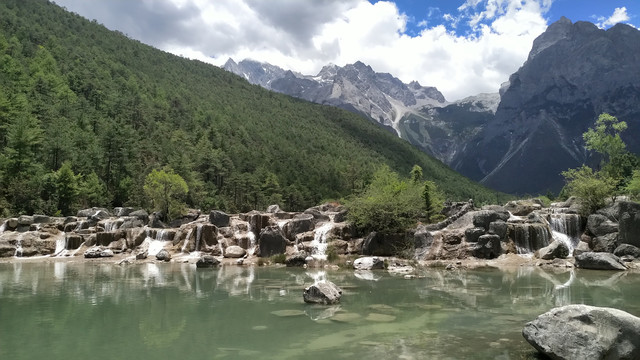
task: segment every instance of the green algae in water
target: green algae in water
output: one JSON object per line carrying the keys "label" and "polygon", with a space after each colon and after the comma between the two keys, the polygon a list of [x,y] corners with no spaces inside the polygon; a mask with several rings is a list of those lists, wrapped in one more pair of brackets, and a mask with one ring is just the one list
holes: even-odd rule
{"label": "green algae in water", "polygon": [[524,324],[553,307],[575,303],[619,308],[637,316],[640,308],[640,275],[578,270],[554,272],[536,268],[521,268],[504,271],[486,269],[450,272],[433,269],[419,271],[419,278],[409,281],[379,271],[375,273],[377,281],[359,279],[350,271],[327,272],[326,277],[338,285],[349,284],[350,291],[344,293],[340,305],[324,306],[304,304],[301,291],[316,274],[302,269],[237,267],[231,266],[203,272],[188,264],[135,264],[124,267],[107,264],[52,262],[40,263],[0,263],[0,359],[62,358],[215,359],[257,358],[264,359],[345,359],[370,356],[379,359],[457,359],[534,358],[535,351],[520,335]]}

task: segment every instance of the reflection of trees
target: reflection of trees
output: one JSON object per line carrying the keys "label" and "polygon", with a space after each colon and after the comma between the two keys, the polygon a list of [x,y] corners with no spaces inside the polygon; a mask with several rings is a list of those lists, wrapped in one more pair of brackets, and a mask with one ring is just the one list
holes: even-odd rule
{"label": "reflection of trees", "polygon": [[146,311],[144,316],[139,319],[139,327],[140,335],[144,343],[150,348],[166,348],[171,346],[180,336],[184,331],[186,327],[186,319],[178,305],[180,304],[180,294],[171,292],[164,292],[150,296],[145,304]]}

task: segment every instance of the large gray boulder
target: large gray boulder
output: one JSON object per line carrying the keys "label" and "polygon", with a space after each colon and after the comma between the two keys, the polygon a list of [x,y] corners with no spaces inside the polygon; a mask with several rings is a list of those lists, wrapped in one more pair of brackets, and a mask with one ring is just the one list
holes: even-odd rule
{"label": "large gray boulder", "polygon": [[229,215],[224,212],[216,210],[214,210],[210,212],[209,218],[209,222],[214,225],[220,228],[221,227],[228,227],[230,223],[230,219]]}
{"label": "large gray boulder", "polygon": [[561,241],[555,240],[549,245],[545,247],[538,250],[538,255],[540,259],[547,260],[552,260],[556,258],[560,258],[563,259],[569,256],[569,248],[565,243]]}
{"label": "large gray boulder", "polygon": [[579,305],[569,305],[550,310],[524,326],[523,333],[524,338],[536,349],[552,359],[640,359],[640,319],[626,312],[617,309]]}
{"label": "large gray boulder", "polygon": [[486,231],[484,228],[480,227],[473,227],[465,229],[465,237],[466,241],[470,243],[474,243],[477,242],[480,236],[485,235]]}
{"label": "large gray boulder", "polygon": [[378,232],[372,232],[364,239],[362,253],[363,255],[384,256],[393,256],[406,250],[410,247],[414,246],[408,239],[406,234],[386,234]]}
{"label": "large gray boulder", "polygon": [[591,247],[594,252],[608,252],[612,253],[616,249],[618,245],[618,232],[613,232],[604,235],[598,236],[592,239],[591,243]]}
{"label": "large gray boulder", "polygon": [[355,270],[367,270],[380,269],[384,269],[384,262],[381,258],[375,257],[362,257],[357,259],[353,262],[353,266]]}
{"label": "large gray boulder", "polygon": [[210,268],[215,267],[219,265],[220,261],[213,256],[211,255],[203,255],[196,263],[196,268]]}
{"label": "large gray boulder", "polygon": [[629,244],[640,248],[640,204],[631,202],[620,202],[618,207],[619,209],[619,240],[620,243]]}
{"label": "large gray boulder", "polygon": [[605,270],[627,270],[626,266],[622,263],[618,257],[610,253],[598,252],[585,252],[575,257],[577,267],[586,269]]}
{"label": "large gray boulder", "polygon": [[296,235],[313,230],[315,225],[314,217],[310,214],[300,214],[295,216],[292,220],[288,221],[283,227],[283,231],[286,237],[291,241],[295,241]]}
{"label": "large gray boulder", "polygon": [[304,289],[303,298],[306,303],[333,304],[339,303],[343,291],[336,285],[330,281],[324,280],[325,281],[320,281]]}
{"label": "large gray boulder", "polygon": [[618,224],[609,220],[606,216],[599,214],[591,214],[587,220],[587,229],[590,234],[596,237],[601,236],[612,233],[618,231]]}
{"label": "large gray boulder", "polygon": [[477,243],[474,243],[471,248],[471,253],[474,257],[478,258],[487,259],[492,259],[498,257],[501,253],[501,249],[500,238],[498,235],[490,234],[486,234],[479,237]]}
{"label": "large gray boulder", "polygon": [[479,227],[483,228],[488,231],[491,223],[499,220],[506,221],[509,219],[510,215],[507,210],[482,210],[477,212],[473,216],[473,223],[474,227]]}
{"label": "large gray boulder", "polygon": [[619,257],[626,256],[631,256],[635,258],[640,258],[640,248],[637,247],[629,244],[621,244],[614,250],[613,254]]}
{"label": "large gray boulder", "polygon": [[156,259],[162,261],[168,262],[171,260],[171,256],[169,252],[167,250],[163,249],[156,254]]}
{"label": "large gray boulder", "polygon": [[269,257],[273,255],[285,253],[287,242],[281,230],[278,226],[270,226],[263,229],[260,233],[258,244],[258,253],[260,257]]}
{"label": "large gray boulder", "polygon": [[224,251],[224,257],[229,258],[240,258],[246,255],[246,250],[241,247],[236,245],[231,245],[233,246],[228,246]]}

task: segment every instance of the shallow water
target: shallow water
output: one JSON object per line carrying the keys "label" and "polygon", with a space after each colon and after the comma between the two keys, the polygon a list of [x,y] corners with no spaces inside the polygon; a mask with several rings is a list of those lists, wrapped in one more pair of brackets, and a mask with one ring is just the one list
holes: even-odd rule
{"label": "shallow water", "polygon": [[409,280],[382,272],[358,273],[351,271],[330,271],[323,276],[345,289],[341,304],[336,306],[313,306],[302,302],[302,288],[324,274],[316,270],[260,268],[229,266],[216,269],[199,269],[187,264],[144,264],[125,266],[105,264],[54,262],[37,263],[0,264],[0,359],[68,358],[115,359],[237,359],[352,359],[358,357],[382,359],[520,359],[535,358],[535,353],[522,337],[521,331],[525,323],[553,307],[574,303],[616,307],[640,317],[640,274],[578,270],[557,272],[532,267],[509,270],[485,270],[451,271],[428,269],[419,272],[420,278]]}

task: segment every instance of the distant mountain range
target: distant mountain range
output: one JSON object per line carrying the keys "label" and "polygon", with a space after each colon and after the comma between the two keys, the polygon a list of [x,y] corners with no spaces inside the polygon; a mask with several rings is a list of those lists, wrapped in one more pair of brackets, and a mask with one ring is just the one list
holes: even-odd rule
{"label": "distant mountain range", "polygon": [[503,86],[499,94],[482,94],[449,103],[436,88],[413,82],[407,84],[387,73],[378,73],[360,61],[343,67],[327,65],[315,76],[299,74],[276,66],[251,60],[236,61],[229,59],[223,68],[268,89],[317,103],[337,106],[366,116],[468,177],[498,190],[520,194],[536,194],[548,191],[558,192],[564,184],[559,172],[593,161],[585,149],[582,134],[602,112],[609,112],[630,125],[623,137],[632,152],[640,153],[640,143],[637,139],[640,128],[640,32],[627,25],[619,24],[605,31],[588,22],[572,22],[565,17],[552,24],[535,40],[527,61]]}

